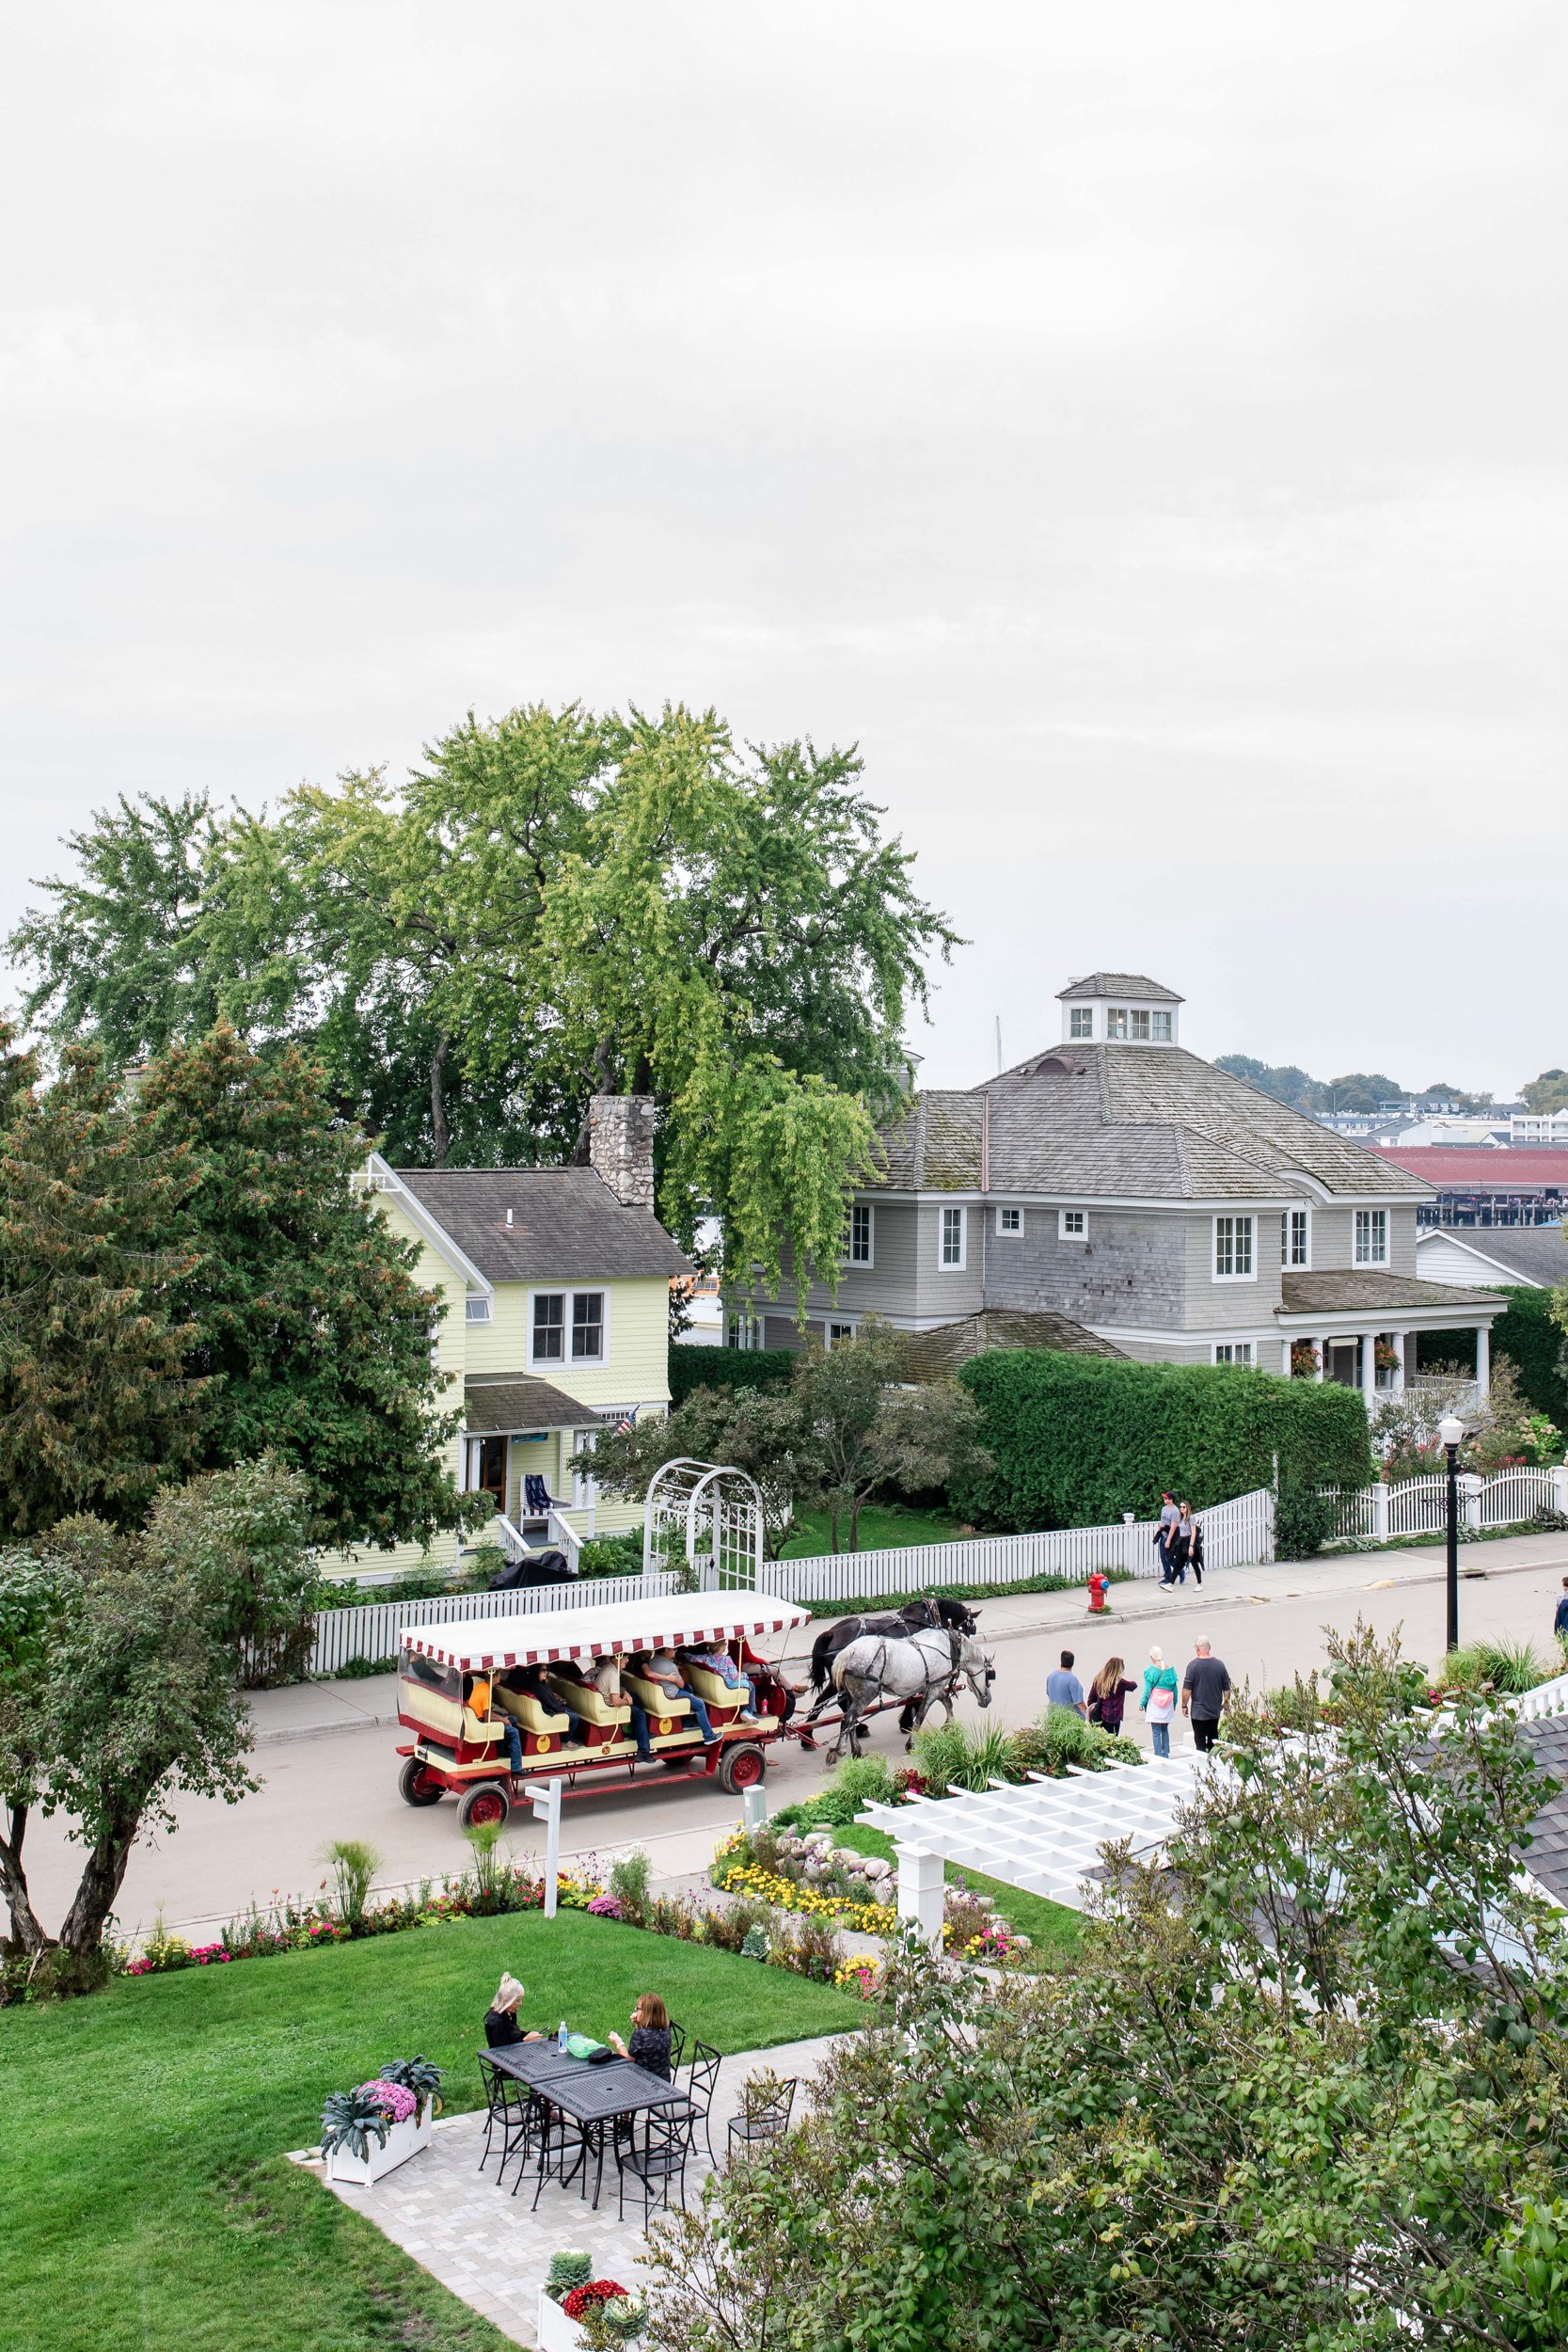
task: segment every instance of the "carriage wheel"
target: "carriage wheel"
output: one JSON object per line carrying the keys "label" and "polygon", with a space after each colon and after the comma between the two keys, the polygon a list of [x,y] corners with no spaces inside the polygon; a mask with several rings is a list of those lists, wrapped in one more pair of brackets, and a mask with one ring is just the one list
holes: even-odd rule
{"label": "carriage wheel", "polygon": [[748,1742],[726,1747],[721,1759],[718,1775],[721,1787],[728,1793],[735,1793],[762,1783],[766,1769],[766,1756],[761,1746]]}
{"label": "carriage wheel", "polygon": [[511,1813],[511,1801],[506,1789],[499,1784],[482,1784],[465,1792],[458,1808],[458,1824],[463,1829],[504,1826]]}
{"label": "carriage wheel", "polygon": [[410,1757],[403,1764],[399,1777],[399,1792],[404,1802],[412,1807],[424,1808],[438,1803],[445,1792],[443,1785],[426,1764],[418,1758]]}

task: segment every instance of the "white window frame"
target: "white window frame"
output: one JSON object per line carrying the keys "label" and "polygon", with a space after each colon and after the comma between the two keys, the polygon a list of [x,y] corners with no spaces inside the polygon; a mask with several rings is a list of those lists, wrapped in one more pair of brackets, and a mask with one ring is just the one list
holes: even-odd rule
{"label": "white window frame", "polygon": [[[1212,1220],[1211,1267],[1212,1279],[1217,1282],[1257,1281],[1257,1245],[1256,1219],[1252,1213],[1232,1212],[1215,1215]],[[1232,1270],[1221,1271],[1221,1227],[1229,1227],[1228,1241]],[[1243,1253],[1243,1227],[1246,1228],[1244,1244],[1247,1265],[1244,1271],[1234,1271],[1235,1263]]]}
{"label": "white window frame", "polygon": [[1135,1007],[1129,1009],[1129,1038],[1133,1041],[1151,1041],[1151,1014],[1148,1009]]}
{"label": "white window frame", "polygon": [[493,1320],[493,1306],[491,1297],[488,1294],[467,1295],[465,1304],[465,1316],[466,1324],[478,1326],[490,1324]]}
{"label": "white window frame", "polygon": [[[965,1271],[966,1267],[967,1247],[967,1213],[965,1207],[942,1205],[939,1210],[938,1224],[938,1270],[944,1272]],[[957,1220],[958,1255],[950,1258],[948,1254],[949,1218]]]}
{"label": "white window frame", "polygon": [[[1390,1255],[1390,1239],[1387,1209],[1362,1208],[1353,1211],[1353,1263],[1357,1266],[1387,1266]],[[1373,1249],[1373,1239],[1381,1241],[1381,1248]]]}
{"label": "white window frame", "polygon": [[834,1345],[843,1342],[851,1341],[857,1336],[857,1324],[851,1320],[831,1319],[824,1323],[824,1352],[831,1352]]}
{"label": "white window frame", "polygon": [[1093,1025],[1094,1009],[1092,1005],[1069,1007],[1069,1040],[1073,1041],[1091,1041],[1094,1033]]}
{"label": "white window frame", "polygon": [[1124,1041],[1130,1038],[1129,1009],[1125,1007],[1108,1007],[1106,1010],[1105,1037],[1107,1041]]}
{"label": "white window frame", "polygon": [[1169,1010],[1156,1009],[1151,1011],[1151,1041],[1173,1042],[1173,1016]]}
{"label": "white window frame", "polygon": [[[529,1291],[527,1303],[529,1368],[533,1369],[554,1368],[562,1375],[574,1366],[586,1367],[607,1366],[611,1351],[611,1297],[608,1285],[596,1283],[575,1286],[560,1284],[541,1284]],[[562,1352],[560,1356],[538,1356],[535,1352],[535,1302],[538,1298],[560,1296],[563,1300]],[[572,1338],[575,1323],[575,1303],[578,1297],[593,1295],[600,1297],[601,1352],[596,1356],[575,1356],[572,1352]]]}
{"label": "white window frame", "polygon": [[1066,1241],[1082,1242],[1087,1239],[1087,1211],[1082,1208],[1060,1208],[1058,1212],[1058,1239]]}
{"label": "white window frame", "polygon": [[[1311,1263],[1311,1212],[1308,1206],[1296,1206],[1281,1212],[1281,1268],[1285,1272],[1309,1270]],[[1293,1220],[1302,1219],[1305,1253],[1300,1259],[1293,1255]]]}
{"label": "white window frame", "polygon": [[1022,1207],[1011,1206],[1006,1207],[999,1206],[996,1211],[996,1232],[999,1236],[1021,1237],[1024,1231],[1024,1213]]}
{"label": "white window frame", "polygon": [[[855,1202],[850,1206],[845,1255],[842,1263],[846,1267],[871,1268],[875,1263],[875,1213],[873,1203]],[[856,1230],[857,1221],[864,1218],[864,1253],[857,1253],[856,1245],[857,1236]]]}
{"label": "white window frame", "polygon": [[1255,1342],[1214,1343],[1212,1360],[1215,1365],[1227,1364],[1240,1364],[1249,1368],[1256,1368],[1257,1359]]}
{"label": "white window frame", "polygon": [[739,1352],[751,1352],[761,1346],[760,1318],[749,1311],[737,1311],[726,1319],[725,1343]]}

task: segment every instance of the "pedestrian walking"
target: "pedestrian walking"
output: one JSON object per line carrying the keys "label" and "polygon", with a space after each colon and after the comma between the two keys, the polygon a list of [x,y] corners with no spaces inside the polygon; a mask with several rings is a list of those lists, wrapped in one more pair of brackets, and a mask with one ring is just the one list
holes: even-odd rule
{"label": "pedestrian walking", "polygon": [[1125,1661],[1119,1657],[1109,1658],[1093,1680],[1087,1701],[1087,1719],[1113,1735],[1119,1735],[1122,1727],[1126,1697],[1137,1688],[1132,1680],[1125,1678]]}
{"label": "pedestrian walking", "polygon": [[1046,1688],[1048,1703],[1053,1706],[1060,1706],[1076,1712],[1080,1718],[1087,1718],[1083,1684],[1074,1672],[1074,1652],[1065,1648],[1060,1654],[1060,1666],[1048,1676]]}
{"label": "pedestrian walking", "polygon": [[1165,1663],[1160,1645],[1153,1645],[1148,1651],[1149,1663],[1144,1671],[1140,1706],[1149,1724],[1153,1754],[1158,1757],[1170,1757],[1170,1728],[1176,1708],[1178,1692],[1175,1670]]}
{"label": "pedestrian walking", "polygon": [[1233,1686],[1224,1662],[1212,1656],[1210,1642],[1201,1639],[1195,1644],[1195,1655],[1185,1670],[1182,1690],[1182,1716],[1191,1718],[1195,1745],[1200,1753],[1207,1753],[1214,1746],[1226,1698]]}
{"label": "pedestrian walking", "polygon": [[1194,1517],[1190,1503],[1184,1501],[1179,1506],[1178,1518],[1171,1532],[1168,1552],[1172,1581],[1184,1584],[1188,1566],[1192,1567],[1196,1584],[1201,1586],[1203,1571],[1202,1524]]}
{"label": "pedestrian walking", "polygon": [[1168,1585],[1172,1581],[1169,1557],[1169,1545],[1172,1533],[1180,1515],[1174,1497],[1168,1490],[1162,1490],[1162,1506],[1153,1540],[1160,1565],[1162,1584]]}
{"label": "pedestrian walking", "polygon": [[1568,1641],[1568,1575],[1562,1579],[1563,1591],[1557,1603],[1553,1624],[1553,1633],[1560,1641]]}

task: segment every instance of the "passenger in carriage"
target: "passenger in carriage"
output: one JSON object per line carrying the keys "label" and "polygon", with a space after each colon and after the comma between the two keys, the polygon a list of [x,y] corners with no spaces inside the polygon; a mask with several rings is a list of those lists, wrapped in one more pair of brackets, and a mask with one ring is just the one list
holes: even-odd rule
{"label": "passenger in carriage", "polygon": [[[489,1674],[478,1674],[467,1678],[465,1692],[467,1706],[481,1723],[492,1720],[492,1681]],[[504,1729],[510,1771],[515,1774],[521,1772],[523,1762],[520,1732],[515,1720],[502,1709],[499,1718]]]}
{"label": "passenger in carriage", "polygon": [[730,1691],[745,1692],[745,1703],[736,1720],[738,1724],[753,1728],[761,1722],[756,1710],[755,1686],[749,1677],[743,1675],[726,1648],[717,1645],[709,1649],[684,1649],[676,1654],[682,1663],[690,1663],[716,1676]]}
{"label": "passenger in carriage", "polygon": [[783,1694],[784,1706],[778,1720],[781,1728],[788,1724],[796,1709],[801,1688],[788,1682],[777,1667],[752,1651],[749,1643],[742,1637],[740,1644],[740,1664],[752,1686],[754,1704],[758,1699],[758,1680],[763,1680]]}
{"label": "passenger in carriage", "polygon": [[667,1690],[673,1697],[689,1699],[690,1712],[700,1728],[705,1745],[716,1744],[720,1736],[713,1728],[705,1701],[689,1684],[674,1653],[666,1647],[651,1654],[642,1669],[643,1676]]}

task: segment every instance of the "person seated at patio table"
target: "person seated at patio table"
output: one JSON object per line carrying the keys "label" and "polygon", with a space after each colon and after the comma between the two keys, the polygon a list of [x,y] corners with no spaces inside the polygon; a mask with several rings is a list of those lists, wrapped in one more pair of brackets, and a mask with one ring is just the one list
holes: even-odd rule
{"label": "person seated at patio table", "polygon": [[[489,1675],[478,1674],[469,1678],[467,1690],[467,1704],[477,1719],[483,1723],[492,1719],[492,1683]],[[519,1728],[510,1715],[502,1709],[499,1718],[504,1730],[510,1770],[515,1774],[522,1772],[523,1756]]]}
{"label": "person seated at patio table", "polygon": [[645,1678],[657,1682],[674,1697],[684,1697],[689,1700],[690,1713],[697,1722],[705,1746],[717,1743],[720,1735],[713,1729],[705,1700],[688,1682],[673,1652],[662,1647],[649,1657],[643,1671]]}
{"label": "person seated at patio table", "polygon": [[509,1973],[503,1973],[495,1998],[483,2021],[486,2045],[491,2048],[510,2046],[542,2039],[538,2031],[523,2032],[515,2014],[526,1992],[523,1984]]}
{"label": "person seated at patio table", "polygon": [[745,1703],[736,1720],[740,1725],[754,1726],[761,1721],[756,1710],[756,1693],[754,1685],[749,1677],[744,1676],[726,1648],[717,1645],[710,1649],[685,1648],[676,1654],[682,1663],[690,1663],[716,1676],[731,1691],[746,1692]]}
{"label": "person seated at patio table", "polygon": [[613,2030],[607,2036],[610,2046],[624,2057],[664,2080],[673,2080],[671,2061],[672,2040],[668,2010],[659,1995],[645,1993],[636,2003],[630,2016],[632,2030],[629,2045]]}

